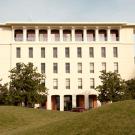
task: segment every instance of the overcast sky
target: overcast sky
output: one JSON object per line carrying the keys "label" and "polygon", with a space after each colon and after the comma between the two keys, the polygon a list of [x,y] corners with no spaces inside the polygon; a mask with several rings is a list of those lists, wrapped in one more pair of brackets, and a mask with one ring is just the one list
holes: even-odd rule
{"label": "overcast sky", "polygon": [[72,21],[92,21],[90,22],[99,21],[107,21],[107,22],[111,21],[122,22],[120,21],[129,22],[135,22],[135,0],[0,0],[0,22],[15,21],[43,21],[41,22],[55,21],[59,22],[60,21],[67,21],[65,22]]}

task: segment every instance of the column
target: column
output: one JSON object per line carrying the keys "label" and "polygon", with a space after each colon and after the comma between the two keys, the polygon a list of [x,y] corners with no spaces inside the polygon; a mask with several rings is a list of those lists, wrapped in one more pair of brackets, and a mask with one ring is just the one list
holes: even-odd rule
{"label": "column", "polygon": [[64,96],[62,94],[60,97],[60,111],[64,111]]}
{"label": "column", "polygon": [[123,41],[121,40],[122,38],[121,28],[120,26],[118,33],[119,36],[117,37],[119,37],[118,41]]}
{"label": "column", "polygon": [[15,39],[15,30],[12,26],[12,40],[14,43]]}
{"label": "column", "polygon": [[64,28],[60,27],[60,42],[63,42],[63,29]]}
{"label": "column", "polygon": [[47,95],[47,110],[52,110],[52,106],[51,99],[51,95]]}
{"label": "column", "polygon": [[72,35],[72,42],[75,42],[75,28],[73,26],[71,31]]}
{"label": "column", "polygon": [[27,36],[27,32],[26,27],[23,27],[23,41],[26,42]]}
{"label": "column", "polygon": [[96,27],[95,32],[95,39],[96,37],[95,41],[99,41],[99,32],[98,27]]}
{"label": "column", "polygon": [[85,95],[85,109],[89,109],[89,95]]}
{"label": "column", "polygon": [[110,27],[108,27],[107,32],[107,41],[111,41],[110,34]]}
{"label": "column", "polygon": [[84,27],[83,32],[83,41],[86,42],[87,42],[87,29],[88,28]]}
{"label": "column", "polygon": [[39,40],[39,30],[37,25],[35,28],[35,41],[38,42]]}
{"label": "column", "polygon": [[72,108],[76,107],[76,95],[72,95]]}
{"label": "column", "polygon": [[51,42],[51,29],[52,28],[48,27],[47,32],[48,37],[46,38],[48,38],[48,42]]}

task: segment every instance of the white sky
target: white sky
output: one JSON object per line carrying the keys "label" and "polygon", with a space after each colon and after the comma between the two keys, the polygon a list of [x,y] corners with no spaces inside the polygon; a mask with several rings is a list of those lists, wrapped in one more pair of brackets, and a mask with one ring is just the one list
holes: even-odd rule
{"label": "white sky", "polygon": [[0,0],[0,22],[11,21],[34,21],[32,22],[39,21],[45,22],[50,21],[93,21],[91,22],[98,21],[107,21],[107,22],[111,21],[122,22],[122,21],[127,22],[135,22],[135,0]]}

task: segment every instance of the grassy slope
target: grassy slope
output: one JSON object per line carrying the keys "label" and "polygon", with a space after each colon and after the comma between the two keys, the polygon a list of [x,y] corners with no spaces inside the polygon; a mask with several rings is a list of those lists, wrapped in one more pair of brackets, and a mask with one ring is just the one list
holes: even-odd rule
{"label": "grassy slope", "polygon": [[106,105],[100,108],[91,110],[83,113],[82,113],[60,112],[30,109],[18,107],[11,107],[1,106],[0,109],[0,135],[135,135],[135,101],[124,101],[122,102],[114,103],[110,105]]}

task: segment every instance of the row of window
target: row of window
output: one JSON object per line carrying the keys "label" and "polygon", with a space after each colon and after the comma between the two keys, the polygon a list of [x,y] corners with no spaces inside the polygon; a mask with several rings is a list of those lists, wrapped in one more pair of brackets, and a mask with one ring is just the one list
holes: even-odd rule
{"label": "row of window", "polygon": [[[57,47],[53,47],[53,58],[58,58],[58,48]],[[102,58],[106,58],[106,47],[101,47],[101,56]],[[70,58],[70,48],[69,47],[65,47],[65,56],[66,58]],[[94,47],[89,47],[89,57],[94,58]],[[82,57],[82,48],[81,47],[77,47],[77,57],[80,58]],[[17,58],[21,58],[21,49],[22,48],[18,47],[16,49],[16,56]],[[117,47],[113,47],[113,57],[117,58],[118,56],[118,48]],[[31,46],[28,51],[29,51],[29,58],[33,58],[33,49]],[[41,58],[45,58],[45,49],[43,46],[41,49]]]}
{"label": "row of window", "polygon": [[[94,30],[87,30],[85,31],[77,29],[73,31],[69,29],[62,30],[62,31],[54,29],[49,32],[47,30],[43,29],[37,30],[37,35],[35,30],[31,29],[26,30],[26,33],[24,34],[23,30],[19,29],[16,29],[14,32],[14,40],[17,41],[23,41],[25,36],[27,41],[36,41],[34,40],[43,41],[48,41],[49,37],[51,41],[68,41],[73,41],[73,36],[75,39],[75,41],[83,41],[87,40],[88,42],[92,41],[96,41],[98,36],[98,40],[101,41],[107,41],[108,37],[110,37],[111,41],[119,41],[119,30],[115,29],[109,30],[108,34],[106,29],[99,29],[97,32],[97,38],[96,35],[96,31]],[[61,36],[63,38],[60,38],[60,34]],[[86,35],[86,40],[85,38]]]}
{"label": "row of window", "polygon": [[[95,71],[95,69],[94,62],[90,62],[89,67],[90,71],[89,69],[90,73],[94,73]],[[77,64],[77,73],[82,73],[82,63],[80,62],[78,63]],[[53,73],[58,73],[58,63],[53,63]],[[65,73],[70,73],[70,63],[65,63]],[[118,73],[118,62],[114,62],[114,72]],[[45,63],[41,63],[41,73],[45,73]],[[100,69],[106,71],[106,62],[102,62],[101,65],[102,63],[101,67],[102,65],[102,69]]]}
{"label": "row of window", "polygon": [[[95,87],[95,79],[94,78],[90,78],[90,89],[94,89]],[[53,80],[53,89],[58,89],[58,80],[59,79],[55,78]],[[70,89],[70,78],[66,78],[65,81],[65,87],[66,89]],[[83,89],[83,84],[82,86],[83,82],[82,84],[82,78],[78,78],[78,89]]]}

